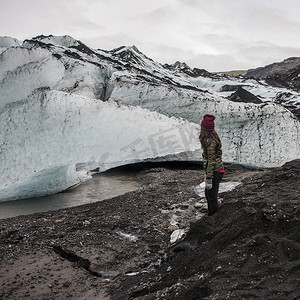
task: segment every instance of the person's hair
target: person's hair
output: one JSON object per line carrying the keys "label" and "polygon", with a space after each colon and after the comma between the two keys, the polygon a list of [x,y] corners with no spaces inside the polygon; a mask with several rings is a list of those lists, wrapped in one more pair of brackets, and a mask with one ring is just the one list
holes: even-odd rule
{"label": "person's hair", "polygon": [[199,139],[201,143],[202,148],[206,148],[210,146],[211,142],[214,141],[216,142],[218,147],[221,148],[222,146],[221,140],[220,139],[216,131],[215,130],[211,131],[208,131],[201,128],[200,135],[199,134]]}

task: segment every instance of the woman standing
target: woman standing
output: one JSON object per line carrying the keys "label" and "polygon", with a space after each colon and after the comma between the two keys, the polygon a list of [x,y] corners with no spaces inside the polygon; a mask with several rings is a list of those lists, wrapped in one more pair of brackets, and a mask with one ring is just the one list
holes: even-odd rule
{"label": "woman standing", "polygon": [[221,182],[224,172],[225,172],[222,160],[222,144],[220,139],[216,131],[215,132],[214,116],[209,114],[205,114],[201,122],[201,131],[199,137],[203,151],[203,164],[205,171],[205,195],[207,200],[208,208],[208,215],[210,216],[218,211],[218,199],[219,183]]}

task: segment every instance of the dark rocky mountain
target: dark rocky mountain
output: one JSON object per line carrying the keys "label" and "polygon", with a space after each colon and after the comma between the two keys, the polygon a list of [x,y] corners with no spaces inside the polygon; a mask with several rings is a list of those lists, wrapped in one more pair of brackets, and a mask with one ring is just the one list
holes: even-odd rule
{"label": "dark rocky mountain", "polygon": [[233,91],[235,92],[226,98],[228,99],[235,102],[253,103],[258,104],[263,103],[263,101],[258,97],[244,89],[242,86],[223,86],[222,91]]}
{"label": "dark rocky mountain", "polygon": [[244,77],[248,78],[265,79],[267,83],[273,86],[280,87],[290,88],[299,92],[300,88],[300,57],[291,57],[281,62],[277,62],[266,66],[248,70]]}

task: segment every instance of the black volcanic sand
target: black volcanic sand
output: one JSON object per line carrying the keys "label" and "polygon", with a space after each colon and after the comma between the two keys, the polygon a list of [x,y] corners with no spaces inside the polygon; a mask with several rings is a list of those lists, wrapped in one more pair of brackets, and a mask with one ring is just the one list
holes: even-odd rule
{"label": "black volcanic sand", "polygon": [[[200,199],[194,188],[203,180],[203,170],[190,164],[177,166],[151,167],[138,172],[137,176],[143,188],[109,200],[67,209],[0,220],[0,299],[191,299],[300,299],[300,226],[299,222],[300,160],[296,160],[274,169],[249,170],[237,165],[227,165],[224,181],[243,181],[235,190],[221,194],[222,204],[218,213],[211,217],[196,204]],[[177,216],[178,228],[188,231],[176,244],[170,244],[170,219],[175,212]],[[135,276],[127,275],[134,272]]]}

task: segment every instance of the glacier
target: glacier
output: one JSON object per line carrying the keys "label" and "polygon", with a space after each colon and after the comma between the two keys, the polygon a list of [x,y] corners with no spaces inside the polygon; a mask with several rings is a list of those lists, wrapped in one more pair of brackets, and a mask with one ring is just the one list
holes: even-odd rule
{"label": "glacier", "polygon": [[130,90],[128,81],[124,84],[117,84],[111,95],[111,101],[118,99],[123,103],[130,105],[137,105],[171,116],[182,117],[192,122],[199,123],[202,115],[206,113],[214,113],[217,117],[215,121],[217,130],[222,139],[224,151],[223,156],[224,160],[228,162],[237,162],[246,165],[260,167],[271,167],[280,165],[289,160],[299,157],[300,151],[300,133],[299,120],[284,108],[273,103],[259,105],[248,103],[236,103],[217,96],[213,98],[205,94],[193,91],[187,91],[183,92],[175,88],[165,87],[161,87],[157,89],[152,88],[146,83],[134,84],[135,93],[134,96]]}
{"label": "glacier", "polygon": [[0,38],[0,49],[1,49],[5,50],[3,49],[10,47],[14,47],[21,46],[22,43],[17,39],[7,36],[3,36],[1,37]]}
{"label": "glacier", "polygon": [[39,91],[24,100],[7,104],[0,114],[0,125],[2,129],[0,135],[2,143],[1,148],[1,178],[0,197],[1,201],[52,194],[63,190],[88,178],[90,170],[98,168],[102,171],[122,165],[173,154],[190,153],[190,159],[197,160],[199,145],[197,138],[199,126],[186,121],[168,117],[136,107],[132,107],[99,101],[78,95],[65,93],[60,91]]}
{"label": "glacier", "polygon": [[[0,146],[1,162],[0,201],[12,200],[56,193],[90,178],[93,170],[103,171],[118,166],[142,161],[175,160],[201,161],[201,151],[198,139],[200,120],[205,113],[216,114],[216,128],[223,142],[224,161],[264,167],[278,166],[290,160],[300,157],[300,120],[283,105],[275,104],[279,93],[287,95],[285,101],[299,105],[299,94],[293,91],[271,87],[264,82],[219,76],[189,75],[180,68],[170,69],[147,57],[134,46],[121,47],[110,51],[90,48],[69,36],[40,36],[22,43],[12,38],[0,38]],[[231,93],[221,91],[224,85],[240,85],[261,99],[262,103],[258,104],[229,101],[226,97]]]}

